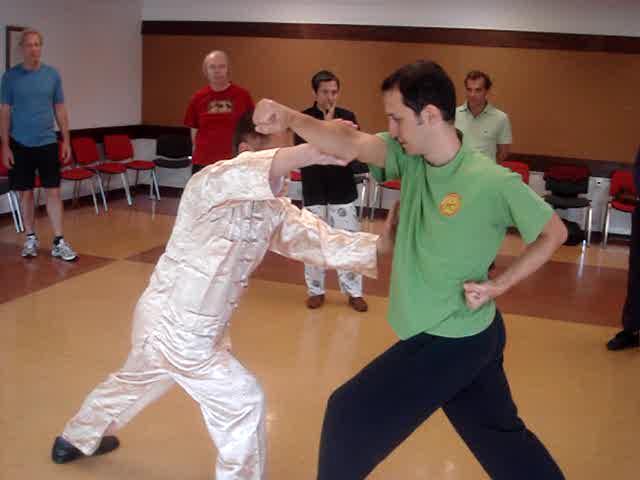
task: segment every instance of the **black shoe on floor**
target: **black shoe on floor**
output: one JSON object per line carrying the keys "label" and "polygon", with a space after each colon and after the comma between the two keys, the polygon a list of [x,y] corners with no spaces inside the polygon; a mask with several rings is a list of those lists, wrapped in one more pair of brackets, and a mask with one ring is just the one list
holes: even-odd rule
{"label": "black shoe on floor", "polygon": [[[53,462],[59,464],[67,463],[86,456],[76,447],[62,437],[58,436],[54,442],[51,455]],[[91,455],[93,456],[105,454],[114,450],[119,447],[119,441],[117,437],[113,436],[104,436],[97,450]]]}
{"label": "black shoe on floor", "polygon": [[626,330],[622,330],[613,337],[607,344],[607,349],[612,351],[616,351],[634,347],[640,346],[640,337],[638,332],[633,332]]}

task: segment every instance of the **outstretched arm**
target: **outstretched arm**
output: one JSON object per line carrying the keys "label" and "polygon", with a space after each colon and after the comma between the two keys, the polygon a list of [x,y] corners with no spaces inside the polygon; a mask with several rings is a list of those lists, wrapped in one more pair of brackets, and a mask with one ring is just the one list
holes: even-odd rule
{"label": "outstretched arm", "polygon": [[302,168],[312,165],[333,165],[346,166],[349,162],[345,160],[323,153],[315,147],[309,144],[302,144],[297,146],[284,148],[279,149],[275,155],[271,165],[270,174],[272,178],[286,176],[291,171],[295,169]]}
{"label": "outstretched arm", "polygon": [[350,270],[373,278],[377,278],[377,260],[380,256],[392,254],[399,214],[399,202],[390,210],[380,236],[362,232],[350,232],[333,228],[308,211],[299,209],[287,202],[284,207],[284,218],[271,240],[270,249],[284,256],[323,268]]}
{"label": "outstretched arm", "polygon": [[231,160],[218,162],[200,173],[190,181],[190,188],[203,188],[202,196],[214,205],[229,201],[257,201],[273,199],[280,191],[282,186],[282,178],[287,175],[291,170],[314,164],[333,165],[346,165],[346,161],[324,154],[311,145],[305,144],[299,146],[253,152],[245,152]]}
{"label": "outstretched arm", "polygon": [[333,228],[307,210],[301,210],[289,203],[285,203],[282,222],[271,239],[270,248],[274,252],[289,258],[326,269],[340,269],[352,271],[373,278],[377,278],[378,235],[362,232],[349,232]]}
{"label": "outstretched arm", "polygon": [[368,134],[352,128],[340,122],[329,122],[318,120],[271,100],[263,99],[256,106],[253,118],[257,131],[266,134],[281,132],[289,128],[302,138],[322,151],[349,161],[357,158],[359,161],[379,166],[384,167],[386,156],[386,146],[383,140],[374,135]]}

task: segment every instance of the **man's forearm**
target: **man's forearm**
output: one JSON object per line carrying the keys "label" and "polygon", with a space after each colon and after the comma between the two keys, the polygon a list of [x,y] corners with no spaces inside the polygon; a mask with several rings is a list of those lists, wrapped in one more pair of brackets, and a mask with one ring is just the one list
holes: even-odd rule
{"label": "man's forearm", "polygon": [[293,170],[306,167],[306,166],[323,163],[321,157],[325,156],[315,148],[309,144],[302,144],[294,147],[288,147],[279,149],[275,155],[271,163],[270,176],[272,178],[287,176]]}
{"label": "man's forearm", "polygon": [[289,203],[284,205],[284,214],[282,222],[270,240],[270,249],[283,256],[325,269],[338,269],[360,273],[372,278],[377,278],[378,244],[378,236],[367,232],[350,232],[333,228],[307,210],[300,210]]}
{"label": "man's forearm", "polygon": [[[364,133],[338,121],[326,121],[317,119],[270,100],[263,100],[258,103],[254,116],[258,130],[264,133],[272,133],[283,128],[289,128],[302,138],[322,151],[330,155],[347,160],[352,160],[356,158],[362,162],[372,164],[383,167],[386,159],[386,145],[383,140],[374,135]],[[263,126],[267,130],[260,130]]]}
{"label": "man's forearm", "polygon": [[196,139],[198,129],[192,128],[190,129],[192,148],[192,152],[195,151]]}
{"label": "man's forearm", "polygon": [[497,162],[500,163],[504,161],[509,157],[510,151],[510,145],[508,144],[498,144],[497,147]]}
{"label": "man's forearm", "polygon": [[551,219],[548,226],[542,234],[532,243],[526,248],[525,252],[521,255],[500,275],[493,281],[501,294],[507,291],[522,280],[530,275],[537,270],[548,261],[556,250],[563,244],[567,237],[567,231],[559,217],[555,213]]}
{"label": "man's forearm", "polygon": [[9,137],[10,115],[10,107],[6,105],[2,105],[0,108],[0,139],[4,148],[9,148]]}
{"label": "man's forearm", "polygon": [[323,121],[293,110],[287,107],[287,122],[289,127],[297,134],[308,142],[316,146],[327,153],[347,159],[352,160],[358,157],[357,139],[361,133],[350,127],[334,122]]}
{"label": "man's forearm", "polygon": [[63,104],[56,105],[55,111],[56,113],[56,119],[62,138],[64,142],[68,143],[70,139],[69,132],[69,128],[68,115],[65,108]]}

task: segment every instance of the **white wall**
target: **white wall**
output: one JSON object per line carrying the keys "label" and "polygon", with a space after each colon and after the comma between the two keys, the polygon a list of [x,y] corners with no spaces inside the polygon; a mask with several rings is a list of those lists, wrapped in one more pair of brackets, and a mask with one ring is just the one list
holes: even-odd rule
{"label": "white wall", "polygon": [[143,0],[142,20],[242,21],[411,26],[492,29],[611,35],[640,36],[640,0],[390,0],[184,0],[179,2],[174,0]]}
{"label": "white wall", "polygon": [[44,35],[43,61],[56,67],[62,76],[71,129],[134,124],[141,123],[142,53],[141,26],[142,0],[0,0],[0,73],[5,69],[5,25],[30,26],[41,31]]}

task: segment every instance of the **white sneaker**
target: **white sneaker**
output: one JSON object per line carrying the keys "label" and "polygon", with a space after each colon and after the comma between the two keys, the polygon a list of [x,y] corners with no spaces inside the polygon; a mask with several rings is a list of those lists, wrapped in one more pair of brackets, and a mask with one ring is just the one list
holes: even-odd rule
{"label": "white sneaker", "polygon": [[38,254],[38,250],[39,244],[38,240],[36,236],[27,236],[26,240],[21,253],[22,257],[36,257]]}
{"label": "white sneaker", "polygon": [[64,239],[61,239],[58,244],[53,246],[51,251],[51,255],[62,259],[66,261],[72,261],[76,259],[78,254],[74,251],[71,247]]}

